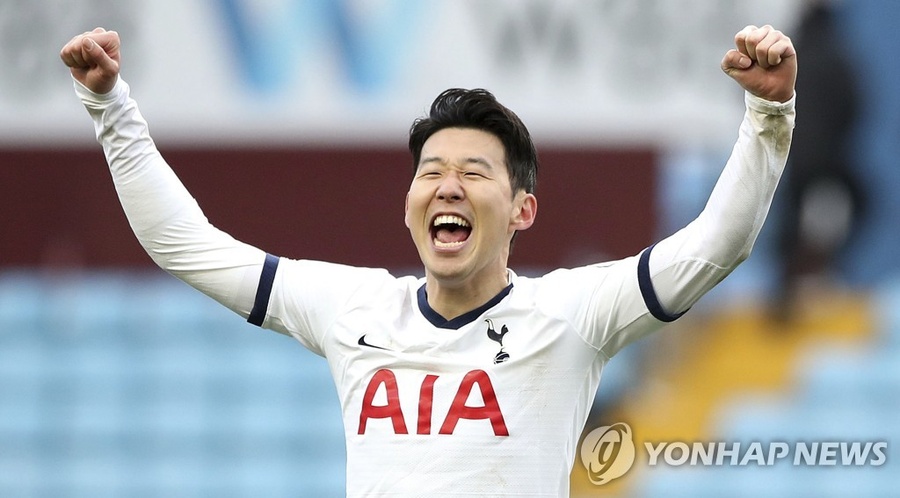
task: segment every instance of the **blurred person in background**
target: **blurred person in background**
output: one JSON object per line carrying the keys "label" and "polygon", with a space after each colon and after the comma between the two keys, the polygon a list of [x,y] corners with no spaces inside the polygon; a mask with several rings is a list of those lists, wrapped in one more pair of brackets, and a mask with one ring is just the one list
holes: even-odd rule
{"label": "blurred person in background", "polygon": [[854,69],[836,24],[834,0],[809,0],[793,39],[797,50],[804,54],[804,69],[796,84],[798,96],[797,109],[804,120],[794,133],[791,151],[783,180],[784,202],[775,208],[779,216],[777,255],[779,263],[776,292],[771,305],[778,320],[791,320],[806,290],[823,290],[834,284],[835,264],[857,229],[866,203],[866,194],[855,169],[848,145],[857,114],[860,99]]}
{"label": "blurred person in background", "polygon": [[[340,399],[347,447],[347,495],[352,496],[567,496],[576,448],[605,366],[621,348],[675,320],[748,257],[768,211],[791,145],[797,58],[790,38],[769,26],[747,26],[734,37],[735,47],[721,59],[721,69],[745,90],[746,109],[735,147],[703,211],[689,225],[628,259],[557,270],[536,278],[520,277],[506,266],[514,237],[534,223],[538,205],[534,192],[538,160],[529,132],[519,118],[485,90],[448,89],[436,98],[428,115],[413,122],[409,142],[414,170],[406,201],[404,218],[425,270],[425,278],[393,276],[382,270],[278,257],[238,241],[212,226],[155,146],[127,84],[119,75],[121,55],[119,34],[99,28],[74,37],[60,52],[75,81],[75,90],[91,116],[121,202],[136,237],[157,264],[253,323],[289,335],[328,361]],[[583,220],[584,231],[591,230],[591,220]]]}

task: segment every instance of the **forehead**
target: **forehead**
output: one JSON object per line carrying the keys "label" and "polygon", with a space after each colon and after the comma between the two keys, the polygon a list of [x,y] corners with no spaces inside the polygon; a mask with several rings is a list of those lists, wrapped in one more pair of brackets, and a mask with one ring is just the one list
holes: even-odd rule
{"label": "forehead", "polygon": [[444,128],[431,135],[423,145],[420,162],[437,159],[442,162],[468,162],[474,159],[482,160],[492,167],[506,167],[506,154],[502,143],[498,137],[491,133],[482,130],[470,128]]}

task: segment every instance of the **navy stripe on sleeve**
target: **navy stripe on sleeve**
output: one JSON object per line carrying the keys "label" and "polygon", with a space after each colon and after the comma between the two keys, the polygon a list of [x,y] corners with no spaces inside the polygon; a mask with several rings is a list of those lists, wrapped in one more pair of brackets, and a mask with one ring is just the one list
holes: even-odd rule
{"label": "navy stripe on sleeve", "polygon": [[247,321],[252,324],[261,327],[267,313],[271,293],[278,264],[279,258],[270,254],[266,254],[265,262],[263,266],[253,307]]}
{"label": "navy stripe on sleeve", "polygon": [[659,301],[651,280],[649,265],[650,254],[655,244],[644,250],[639,259],[637,272],[639,287],[645,304],[652,315],[657,319],[664,322],[670,322],[674,321],[683,315],[686,311],[676,314],[670,314],[664,310]]}

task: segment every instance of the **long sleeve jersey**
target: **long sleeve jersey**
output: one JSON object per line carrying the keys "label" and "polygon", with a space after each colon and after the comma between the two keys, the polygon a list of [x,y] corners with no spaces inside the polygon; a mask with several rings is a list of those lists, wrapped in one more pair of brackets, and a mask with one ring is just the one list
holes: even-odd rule
{"label": "long sleeve jersey", "polygon": [[777,104],[746,94],[746,110],[733,151],[703,211],[686,227],[632,257],[575,268],[555,270],[535,279],[509,272],[509,285],[493,299],[458,317],[446,320],[429,306],[422,277],[396,277],[381,269],[359,268],[324,262],[281,258],[240,242],[212,226],[156,148],[127,84],[121,78],[110,93],[98,96],[76,82],[76,91],[92,118],[118,194],[133,231],[152,259],[161,267],[255,324],[293,337],[328,362],[340,400],[347,447],[347,496],[566,496],[577,445],[605,365],[622,347],[678,317],[747,258],[765,219],[788,154],[794,122],[794,100]]}

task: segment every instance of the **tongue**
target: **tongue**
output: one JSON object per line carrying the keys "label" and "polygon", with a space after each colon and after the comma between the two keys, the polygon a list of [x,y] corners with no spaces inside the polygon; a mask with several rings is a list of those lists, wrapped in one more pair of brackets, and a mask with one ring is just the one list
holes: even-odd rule
{"label": "tongue", "polygon": [[470,231],[460,228],[454,228],[440,227],[435,234],[435,238],[442,243],[446,243],[461,242],[467,239]]}

